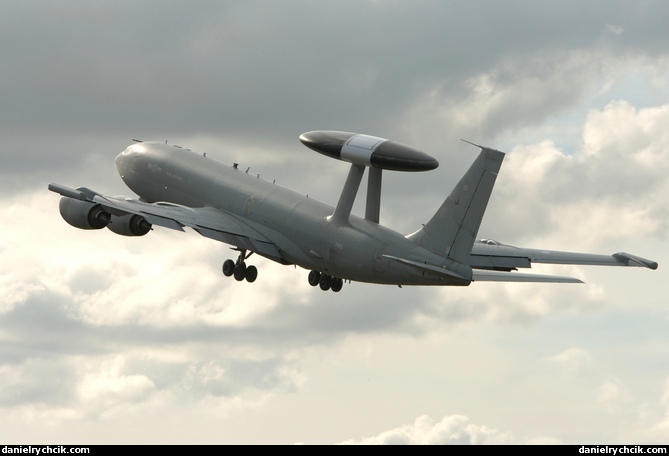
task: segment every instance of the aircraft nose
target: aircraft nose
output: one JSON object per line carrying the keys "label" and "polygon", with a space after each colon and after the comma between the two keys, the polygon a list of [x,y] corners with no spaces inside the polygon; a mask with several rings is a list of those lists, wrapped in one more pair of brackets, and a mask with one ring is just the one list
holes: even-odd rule
{"label": "aircraft nose", "polygon": [[147,146],[141,143],[137,143],[131,145],[118,155],[115,157],[115,163],[118,173],[123,177],[127,175],[131,172],[135,172],[135,169],[140,156],[147,152]]}
{"label": "aircraft nose", "polygon": [[115,157],[115,165],[119,174],[122,178],[126,175],[129,170],[129,164],[132,158],[130,158],[138,152],[138,151],[135,145],[131,145]]}
{"label": "aircraft nose", "polygon": [[115,165],[118,173],[123,177],[125,173],[124,172],[124,160],[127,155],[126,150],[115,157]]}

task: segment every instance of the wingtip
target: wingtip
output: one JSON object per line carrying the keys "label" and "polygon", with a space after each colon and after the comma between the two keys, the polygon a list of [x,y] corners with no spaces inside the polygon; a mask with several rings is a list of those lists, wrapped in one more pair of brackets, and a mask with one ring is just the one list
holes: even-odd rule
{"label": "wingtip", "polygon": [[74,189],[52,182],[48,184],[48,190],[61,195],[67,197],[79,200],[86,200],[87,196],[85,192],[81,191],[81,189]]}
{"label": "wingtip", "polygon": [[617,252],[612,255],[621,265],[626,266],[631,266],[644,267],[649,269],[654,270],[658,269],[658,263],[654,261],[624,252]]}

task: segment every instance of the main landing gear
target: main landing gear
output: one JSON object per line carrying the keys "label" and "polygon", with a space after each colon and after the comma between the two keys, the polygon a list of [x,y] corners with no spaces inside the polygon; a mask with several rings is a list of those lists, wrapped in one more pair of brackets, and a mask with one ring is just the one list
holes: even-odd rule
{"label": "main landing gear", "polygon": [[225,261],[222,268],[223,274],[228,277],[233,276],[238,281],[242,281],[245,279],[250,283],[254,282],[257,278],[258,272],[256,267],[252,265],[246,266],[245,260],[252,255],[253,251],[246,255],[246,250],[238,249],[240,253],[236,262],[230,259]]}
{"label": "main landing gear", "polygon": [[308,279],[310,286],[320,286],[321,290],[326,291],[330,289],[335,292],[339,292],[343,286],[343,279],[334,277],[313,270],[309,272]]}

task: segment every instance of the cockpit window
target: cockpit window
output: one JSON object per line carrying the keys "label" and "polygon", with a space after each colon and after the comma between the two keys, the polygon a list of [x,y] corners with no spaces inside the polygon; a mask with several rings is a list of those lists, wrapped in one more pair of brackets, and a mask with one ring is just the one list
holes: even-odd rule
{"label": "cockpit window", "polygon": [[142,144],[134,144],[126,148],[123,152],[123,154],[139,153],[143,153],[146,151],[146,147]]}

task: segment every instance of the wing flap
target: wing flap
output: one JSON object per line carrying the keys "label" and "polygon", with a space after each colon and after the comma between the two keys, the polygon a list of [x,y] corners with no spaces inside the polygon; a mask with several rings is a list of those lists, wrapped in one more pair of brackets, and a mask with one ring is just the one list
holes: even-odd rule
{"label": "wing flap", "polygon": [[470,280],[444,267],[439,266],[426,263],[423,263],[394,256],[385,254],[381,256],[390,260],[409,265],[413,266],[422,270],[430,271],[434,273],[452,278],[456,278],[469,281]]}
{"label": "wing flap", "polygon": [[[555,283],[583,283],[583,281],[572,277],[547,275],[485,270],[472,270],[472,281],[491,282],[532,282]],[[394,256],[385,254],[382,256],[388,259],[394,261],[413,266],[417,268],[439,274],[450,278],[467,279],[458,274],[443,267],[427,263],[423,263]]]}
{"label": "wing flap", "polygon": [[205,237],[236,246],[240,248],[253,251],[263,256],[271,258],[281,262],[283,257],[274,243],[237,235],[231,233],[203,227],[194,228],[199,234]]}
{"label": "wing flap", "polygon": [[555,283],[585,283],[579,279],[563,276],[559,276],[521,273],[485,270],[473,270],[473,281],[502,282],[532,282]]}
{"label": "wing flap", "polygon": [[156,215],[146,214],[148,213],[142,213],[142,215],[151,225],[155,225],[179,231],[183,231],[183,225],[176,221],[172,219]]}

